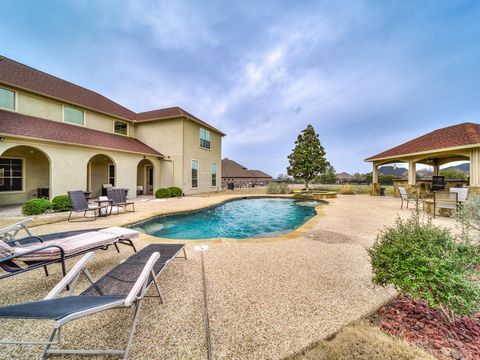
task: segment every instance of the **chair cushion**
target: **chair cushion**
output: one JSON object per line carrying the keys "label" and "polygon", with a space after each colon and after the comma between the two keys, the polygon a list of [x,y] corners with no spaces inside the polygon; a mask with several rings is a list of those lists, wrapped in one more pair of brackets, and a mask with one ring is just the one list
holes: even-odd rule
{"label": "chair cushion", "polygon": [[13,255],[15,250],[10,246],[3,241],[0,241],[0,259],[3,258]]}
{"label": "chair cushion", "polygon": [[132,240],[138,238],[139,234],[139,232],[135,230],[127,228],[121,227],[111,227],[109,228],[102,229],[97,232],[104,233],[113,234],[121,238],[122,239],[128,239]]}
{"label": "chair cushion", "polygon": [[98,247],[112,245],[118,240],[119,236],[110,233],[88,232],[57,240],[49,241],[45,243],[38,243],[34,245],[26,246],[19,248],[15,248],[15,254],[20,256],[17,258],[22,261],[37,261],[58,259],[61,251],[55,247],[48,248],[39,250],[33,253],[22,255],[21,254],[29,250],[42,247],[46,245],[59,245],[64,251],[66,256],[72,255]]}

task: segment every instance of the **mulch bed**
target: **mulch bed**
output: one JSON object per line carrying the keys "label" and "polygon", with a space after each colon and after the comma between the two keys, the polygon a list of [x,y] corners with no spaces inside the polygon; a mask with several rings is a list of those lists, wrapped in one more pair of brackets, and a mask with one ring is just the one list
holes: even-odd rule
{"label": "mulch bed", "polygon": [[377,313],[370,318],[370,322],[379,326],[381,330],[390,335],[402,338],[415,345],[425,349],[439,359],[471,360],[480,358],[480,313],[476,318],[472,319],[466,317],[460,318],[450,324],[443,319],[441,311],[430,308],[424,301],[414,300],[407,296],[401,296],[392,302],[379,309]]}

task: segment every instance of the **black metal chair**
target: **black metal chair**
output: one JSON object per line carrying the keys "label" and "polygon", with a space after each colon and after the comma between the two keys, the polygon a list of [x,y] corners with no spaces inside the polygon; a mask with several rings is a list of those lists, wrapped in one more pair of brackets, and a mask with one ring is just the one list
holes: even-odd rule
{"label": "black metal chair", "polygon": [[[108,211],[108,206],[106,205],[93,204],[89,204],[84,192],[80,190],[75,191],[67,191],[70,198],[72,206],[72,210],[70,212],[68,219],[69,222],[74,220],[71,219],[73,212],[77,212],[82,213],[83,211],[83,218],[78,219],[74,221],[87,219],[90,221],[96,220],[96,217],[100,215],[100,211],[105,210],[103,211]],[[92,213],[94,217],[90,216],[87,216],[87,213]]]}

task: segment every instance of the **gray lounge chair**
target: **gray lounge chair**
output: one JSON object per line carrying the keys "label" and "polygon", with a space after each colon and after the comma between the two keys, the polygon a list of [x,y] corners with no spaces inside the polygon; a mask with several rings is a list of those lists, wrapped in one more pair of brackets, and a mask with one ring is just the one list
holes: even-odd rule
{"label": "gray lounge chair", "polygon": [[127,211],[127,206],[132,206],[132,212],[135,212],[135,207],[134,202],[130,201],[131,202],[127,201],[125,189],[107,189],[107,196],[108,198],[111,202],[112,209],[116,209],[117,210],[117,214],[119,214],[120,208],[123,208],[126,213]]}
{"label": "gray lounge chair", "polygon": [[[46,345],[39,359],[44,359],[50,355],[68,354],[77,355],[117,355],[127,359],[132,342],[142,303],[150,286],[154,283],[159,299],[163,304],[163,297],[156,279],[170,262],[182,249],[185,251],[183,244],[152,244],[141,250],[118,265],[97,281],[93,281],[92,277],[86,268],[87,263],[95,254],[90,252],[82,258],[72,269],[50,292],[43,300],[9,306],[0,307],[0,318],[11,319],[27,319],[50,320],[55,321],[48,341],[25,341],[1,339],[0,344],[35,345]],[[55,345],[61,346],[61,331],[63,326],[74,320],[90,315],[112,309],[131,308],[135,309],[128,341],[124,349],[115,349],[93,350],[89,349],[69,350],[60,348],[51,348]],[[83,272],[92,285],[76,297],[72,294],[79,277]],[[67,297],[59,297],[60,292],[68,286],[70,287]]]}
{"label": "gray lounge chair", "polygon": [[[72,206],[72,209],[68,217],[68,221],[74,221],[71,219],[73,212],[83,212],[83,219],[96,220],[96,217],[101,215],[101,211],[107,211],[108,207],[106,206],[95,204],[89,204],[84,192],[80,190],[76,191],[67,191],[70,198]],[[87,213],[92,213],[94,217],[90,216],[87,216]],[[78,221],[79,219],[75,220]]]}
{"label": "gray lounge chair", "polygon": [[9,241],[15,239],[18,233],[22,231],[22,230],[26,232],[28,236],[33,236],[29,229],[27,225],[34,220],[32,218],[28,218],[21,221],[11,225],[9,225],[0,229],[0,240],[7,241]]}
{"label": "gray lounge chair", "polygon": [[401,199],[401,209],[403,209],[403,206],[405,202],[407,210],[408,208],[409,203],[414,203],[418,202],[422,204],[422,205],[424,209],[425,204],[423,199],[419,197],[417,198],[418,195],[414,196],[416,197],[409,196],[405,188],[400,186],[398,188],[398,192]]}

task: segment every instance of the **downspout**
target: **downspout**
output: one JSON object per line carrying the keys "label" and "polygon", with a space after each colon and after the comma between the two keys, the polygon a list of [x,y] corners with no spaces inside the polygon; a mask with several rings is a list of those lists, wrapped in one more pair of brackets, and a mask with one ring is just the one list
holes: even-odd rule
{"label": "downspout", "polygon": [[165,157],[167,158],[163,158],[164,161],[171,162],[172,164],[172,176],[171,185],[174,186],[175,172],[175,161],[169,156]]}
{"label": "downspout", "polygon": [[185,188],[184,190],[185,182],[185,138],[185,119],[182,119],[182,191],[184,195],[185,193]]}

